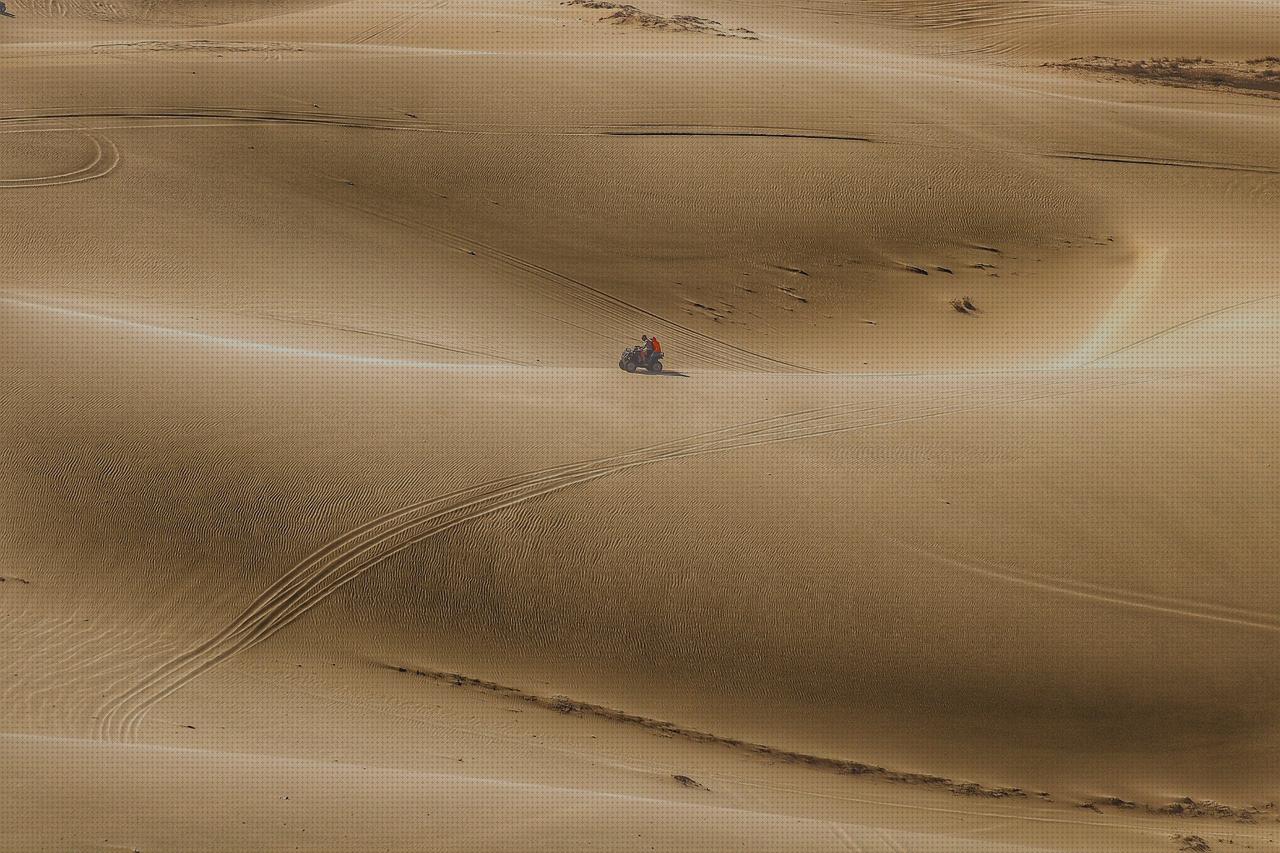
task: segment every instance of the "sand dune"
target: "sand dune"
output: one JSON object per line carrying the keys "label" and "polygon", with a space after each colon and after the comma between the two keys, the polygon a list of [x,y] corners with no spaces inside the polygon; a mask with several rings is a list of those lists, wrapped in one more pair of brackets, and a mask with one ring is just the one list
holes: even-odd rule
{"label": "sand dune", "polygon": [[[1266,81],[1280,14],[1265,3],[954,2],[565,4],[553,0],[302,3],[11,3],[0,25],[6,82],[0,110],[0,194],[7,273],[0,297],[0,504],[0,697],[2,850],[255,850],[1267,850],[1275,846],[1278,608],[1277,486],[1280,144]],[[644,332],[664,341],[668,375],[622,374],[617,353]]]}

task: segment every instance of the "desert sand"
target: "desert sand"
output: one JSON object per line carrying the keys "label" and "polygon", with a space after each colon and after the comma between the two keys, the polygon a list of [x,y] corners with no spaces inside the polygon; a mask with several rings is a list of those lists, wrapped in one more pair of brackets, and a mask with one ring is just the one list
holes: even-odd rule
{"label": "desert sand", "polygon": [[[643,5],[547,0],[10,0],[0,23],[0,246],[0,461],[0,851],[41,851],[1209,851],[1280,849],[1280,534],[1280,7],[1250,0],[808,0],[636,0]],[[614,362],[644,332],[663,340],[667,375],[623,374]]]}

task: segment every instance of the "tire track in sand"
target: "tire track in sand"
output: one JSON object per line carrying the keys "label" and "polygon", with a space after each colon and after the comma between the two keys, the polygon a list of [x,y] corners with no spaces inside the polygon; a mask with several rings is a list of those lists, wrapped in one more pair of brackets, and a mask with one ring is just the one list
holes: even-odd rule
{"label": "tire track in sand", "polygon": [[[357,203],[332,201],[336,205],[395,224],[412,231],[430,235],[447,244],[474,254],[479,251],[505,265],[557,287],[560,301],[580,312],[585,307],[616,326],[607,337],[617,339],[624,329],[629,337],[637,324],[651,326],[679,348],[710,365],[731,370],[749,369],[761,372],[796,372],[817,374],[825,371],[780,359],[727,342],[665,317],[577,278],[559,272],[484,242],[457,234],[442,228]],[[276,111],[268,112],[234,109],[203,109],[141,112],[125,110],[93,113],[69,111],[55,113],[0,116],[0,124],[39,124],[43,122],[98,118],[211,120],[239,121],[331,126],[360,129],[436,131],[430,125],[414,122],[347,115]],[[608,135],[597,130],[575,132],[579,135]]]}
{"label": "tire track in sand", "polygon": [[887,541],[912,554],[973,575],[1063,596],[1189,619],[1212,622],[1272,633],[1280,633],[1280,615],[1271,614],[1207,602],[1201,602],[1121,589],[1089,582],[1054,577],[1040,573],[1013,569],[973,557],[962,559],[933,551],[887,536]]}
{"label": "tire track in sand", "polygon": [[0,179],[0,189],[15,189],[59,186],[79,183],[102,178],[112,173],[118,166],[122,158],[115,143],[104,137],[91,134],[84,134],[94,145],[94,156],[88,164],[70,171],[48,175]]}
{"label": "tire track in sand", "polygon": [[1204,320],[1241,308],[1280,298],[1280,293],[1274,293],[1239,302],[1206,312],[1202,313],[1143,337],[1130,343],[1093,358],[1085,363],[1091,365],[1133,349],[1142,345],[1198,323]]}
{"label": "tire track in sand", "polygon": [[419,221],[350,201],[333,201],[336,205],[430,236],[454,248],[492,258],[502,264],[553,285],[566,293],[558,300],[580,314],[587,307],[601,319],[617,324],[609,338],[617,339],[624,329],[633,334],[637,322],[657,326],[669,343],[713,366],[731,370],[749,369],[764,372],[786,372],[819,373],[823,371],[779,359],[737,346],[674,321],[580,280],[501,249],[488,243]]}
{"label": "tire track in sand", "polygon": [[[195,108],[119,109],[68,109],[48,112],[36,111],[0,116],[0,124],[21,126],[70,121],[105,120],[163,121],[168,120],[197,121],[215,121],[278,124],[320,125],[369,130],[408,130],[431,131],[433,127],[415,121],[354,114],[273,110],[259,110],[230,107]],[[71,128],[55,127],[54,130],[71,130]]]}
{"label": "tire track in sand", "polygon": [[[357,32],[343,42],[344,44],[359,45],[375,42],[381,44],[390,44],[396,39],[406,34],[424,12],[441,8],[447,4],[447,0],[438,0],[434,2],[418,3],[403,12],[392,15]],[[383,36],[391,36],[383,41]]]}
{"label": "tire track in sand", "polygon": [[[906,139],[876,138],[828,130],[758,126],[645,124],[568,126],[553,128],[538,126],[515,127],[509,126],[435,124],[417,119],[352,114],[224,107],[122,108],[108,110],[70,108],[54,112],[33,111],[0,115],[0,125],[40,124],[53,121],[122,119],[141,122],[186,121],[296,125],[322,125],[353,129],[486,136],[532,136],[625,138],[630,137],[751,138],[805,141],[848,142],[963,152],[972,151],[1003,155],[1033,156],[1049,159],[1140,166],[1234,172],[1271,176],[1280,175],[1280,166],[1223,161],[1188,160],[1102,152],[1017,150],[923,143]],[[62,127],[38,129],[62,132]],[[141,129],[147,124],[129,127]]]}
{"label": "tire track in sand", "polygon": [[922,421],[958,414],[1144,383],[1155,380],[1086,381],[1073,377],[1044,383],[1042,379],[1003,383],[977,389],[969,388],[933,397],[893,414],[904,405],[896,402],[867,407],[849,403],[803,410],[726,427],[610,456],[496,479],[395,510],[337,536],[281,576],[217,634],[166,663],[105,704],[98,715],[100,738],[134,740],[149,709],[209,670],[273,636],[348,583],[412,545],[464,524],[558,491],[649,464]]}

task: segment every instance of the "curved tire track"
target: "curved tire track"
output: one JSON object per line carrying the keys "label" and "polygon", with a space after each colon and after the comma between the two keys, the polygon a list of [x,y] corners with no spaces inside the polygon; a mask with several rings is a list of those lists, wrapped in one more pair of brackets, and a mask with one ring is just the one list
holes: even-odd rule
{"label": "curved tire track", "polygon": [[60,186],[95,180],[111,174],[119,165],[121,158],[118,148],[111,140],[95,135],[87,135],[94,145],[95,153],[90,163],[74,170],[57,174],[17,178],[0,179],[0,189],[12,189]]}
{"label": "curved tire track", "polygon": [[0,125],[22,125],[61,121],[123,119],[141,121],[183,120],[330,126],[351,129],[508,136],[665,137],[728,138],[761,138],[806,141],[850,142],[955,151],[974,151],[1003,155],[1025,155],[1049,159],[1234,172],[1263,175],[1280,175],[1280,167],[1264,164],[1160,158],[1087,151],[1034,151],[922,143],[906,139],[875,138],[826,130],[748,126],[647,124],[567,126],[563,128],[432,124],[425,121],[353,114],[213,107],[165,109],[69,109],[52,112],[35,111],[0,115]]}
{"label": "curved tire track", "polygon": [[[673,343],[708,364],[734,370],[748,369],[764,372],[796,372],[818,374],[824,371],[769,356],[729,343],[667,318],[585,282],[530,261],[486,243],[459,235],[441,228],[362,205],[348,202],[342,206],[420,233],[430,234],[456,247],[472,251],[480,250],[507,266],[557,286],[572,294],[571,307],[580,312],[584,306],[617,325],[613,339],[625,328],[633,332],[637,321],[652,325]],[[430,126],[412,122],[337,114],[315,114],[299,112],[273,112],[227,109],[211,110],[72,112],[66,112],[0,117],[0,124],[27,124],[75,119],[110,118],[250,121],[306,125],[321,125],[362,129],[435,131]],[[599,131],[587,131],[594,135],[607,135]]]}
{"label": "curved tire track", "polygon": [[[216,635],[166,663],[105,705],[100,714],[99,735],[109,739],[134,739],[149,709],[210,669],[271,637],[319,604],[338,589],[406,548],[460,525],[524,503],[535,498],[641,466],[685,458],[901,424],[1104,389],[1130,386],[1154,380],[1079,383],[1067,378],[1035,393],[1009,390],[1016,382],[979,389],[965,389],[926,401],[912,410],[889,417],[857,417],[901,406],[896,403],[861,408],[847,404],[810,409],[731,426],[613,456],[497,479],[393,511],[336,537],[289,570]],[[977,401],[971,399],[986,392],[995,398]]]}

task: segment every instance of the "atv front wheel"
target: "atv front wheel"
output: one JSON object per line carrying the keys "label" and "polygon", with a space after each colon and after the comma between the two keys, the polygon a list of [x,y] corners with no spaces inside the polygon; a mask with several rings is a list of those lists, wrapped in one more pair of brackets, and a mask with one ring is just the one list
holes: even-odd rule
{"label": "atv front wheel", "polygon": [[637,369],[636,365],[633,361],[625,360],[626,361],[620,362],[620,366],[628,373],[635,373]]}

